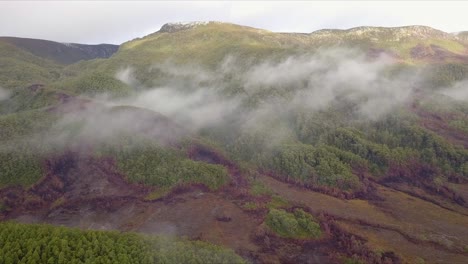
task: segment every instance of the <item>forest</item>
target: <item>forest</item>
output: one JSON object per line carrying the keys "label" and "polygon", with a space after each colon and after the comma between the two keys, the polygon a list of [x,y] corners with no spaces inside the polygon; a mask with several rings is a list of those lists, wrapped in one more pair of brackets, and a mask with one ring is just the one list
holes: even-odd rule
{"label": "forest", "polygon": [[23,263],[40,263],[55,264],[78,263],[198,263],[246,263],[242,259],[230,250],[198,241],[187,241],[179,238],[148,236],[132,233],[122,233],[114,231],[84,231],[76,228],[56,227],[49,225],[29,225],[11,222],[2,222],[0,226],[0,263],[10,264]]}

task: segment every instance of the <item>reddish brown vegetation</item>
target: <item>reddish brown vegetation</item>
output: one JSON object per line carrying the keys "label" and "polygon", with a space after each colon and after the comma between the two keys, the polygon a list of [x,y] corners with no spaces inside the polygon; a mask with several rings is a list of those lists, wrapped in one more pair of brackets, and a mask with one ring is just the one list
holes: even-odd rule
{"label": "reddish brown vegetation", "polygon": [[[262,223],[268,210],[265,206],[271,199],[269,195],[252,196],[249,191],[249,185],[238,166],[216,150],[195,144],[188,148],[188,155],[193,159],[222,165],[226,167],[232,178],[232,183],[215,192],[211,192],[204,185],[181,185],[175,188],[165,198],[155,201],[146,201],[145,197],[151,189],[140,185],[129,184],[115,168],[114,160],[107,158],[98,158],[73,152],[50,158],[44,163],[47,173],[43,179],[27,191],[17,188],[3,189],[0,193],[14,210],[7,215],[9,219],[25,215],[34,215],[41,221],[70,225],[79,225],[83,222],[90,221],[91,225],[85,228],[94,227],[157,233],[175,229],[178,234],[222,244],[233,248],[240,254],[255,263],[340,263],[344,257],[351,257],[367,263],[401,263],[400,257],[390,251],[378,254],[368,247],[365,238],[354,235],[337,224],[337,217],[323,213],[318,216],[324,233],[323,238],[316,240],[300,240],[279,238],[265,229]],[[416,184],[435,173],[432,168],[424,165],[411,163],[405,167],[391,166],[385,180],[391,181],[399,179]],[[376,183],[368,180],[366,168],[359,168],[355,173],[360,176],[365,188],[360,192],[346,194],[334,189],[322,189],[306,188],[342,198],[350,199],[356,197],[378,200],[382,198],[376,190]],[[248,202],[262,205],[258,210],[245,210],[238,207]],[[389,228],[360,221],[359,225],[381,228]],[[101,220],[95,220],[101,213],[106,217]],[[394,229],[408,239],[413,239],[404,233]],[[310,208],[301,206],[305,211],[312,212]],[[62,199],[64,203],[56,203]],[[298,205],[292,202],[293,207]]]}
{"label": "reddish brown vegetation", "polygon": [[275,172],[271,171],[260,170],[259,173],[260,173],[284,182],[313,191],[329,195],[337,198],[344,199],[357,199],[378,200],[382,199],[380,198],[376,191],[375,185],[371,179],[370,181],[368,170],[367,168],[357,168],[353,170],[354,174],[359,176],[361,184],[360,188],[357,190],[349,191],[345,191],[341,189],[332,187],[320,186],[315,185],[301,182],[295,180],[289,177],[282,176]]}
{"label": "reddish brown vegetation", "polygon": [[403,263],[401,259],[398,255],[393,252],[389,251],[383,252],[379,255],[365,245],[366,240],[362,237],[351,234],[339,226],[335,221],[334,217],[327,215],[322,215],[321,219],[329,233],[333,235],[333,244],[335,248],[340,248],[341,250],[333,254],[332,259],[338,260],[342,258],[343,255],[365,263],[373,263],[398,264]]}
{"label": "reddish brown vegetation", "polygon": [[[443,185],[438,185],[434,183],[434,178],[441,174],[440,169],[434,166],[413,159],[408,161],[404,164],[398,164],[392,163],[387,171],[386,175],[380,182],[386,185],[390,185],[393,183],[409,183],[409,184],[423,189],[428,193],[440,196],[462,206],[467,206],[467,204],[463,197],[459,195],[454,191],[448,187]],[[417,197],[442,206],[436,200],[428,199],[425,196],[412,192],[410,194]]]}
{"label": "reddish brown vegetation", "polygon": [[29,89],[29,90],[33,92],[37,92],[42,90],[44,88],[44,84],[33,84],[27,88]]}
{"label": "reddish brown vegetation", "polygon": [[449,51],[439,46],[431,44],[427,46],[422,44],[418,44],[418,45],[414,47],[410,50],[410,54],[413,59],[421,60],[425,61],[429,63],[437,63],[449,61],[466,62],[468,61],[468,56],[461,54],[457,54]]}
{"label": "reddish brown vegetation", "polygon": [[207,147],[200,144],[195,143],[190,146],[187,151],[187,154],[191,159],[204,162],[221,165],[227,168],[229,173],[232,178],[232,183],[236,188],[242,187],[246,187],[248,184],[245,178],[241,174],[240,168],[234,163],[228,159],[223,155],[217,151],[213,149]]}
{"label": "reddish brown vegetation", "polygon": [[454,115],[447,113],[435,113],[427,111],[417,106],[415,102],[411,106],[410,110],[418,115],[419,119],[419,124],[423,127],[438,134],[446,139],[450,142],[455,145],[461,145],[468,149],[468,134],[459,129],[449,126],[448,122],[454,119]]}
{"label": "reddish brown vegetation", "polygon": [[43,163],[46,171],[44,178],[27,190],[19,188],[10,188],[2,190],[2,196],[7,198],[6,203],[11,210],[7,213],[12,217],[25,211],[40,212],[47,211],[53,202],[61,198],[71,202],[79,203],[86,202],[94,203],[93,199],[107,201],[118,199],[122,197],[140,197],[149,192],[149,188],[141,185],[131,184],[125,181],[123,176],[116,171],[114,161],[109,158],[96,158],[73,152],[68,152],[62,155],[50,158]]}

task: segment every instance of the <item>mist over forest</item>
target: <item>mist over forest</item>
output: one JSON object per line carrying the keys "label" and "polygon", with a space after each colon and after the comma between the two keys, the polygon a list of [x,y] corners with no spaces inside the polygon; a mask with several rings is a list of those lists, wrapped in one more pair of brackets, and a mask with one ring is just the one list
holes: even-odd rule
{"label": "mist over forest", "polygon": [[468,45],[462,33],[452,34],[425,26],[385,27],[361,27],[344,30],[320,30],[309,34],[281,33],[221,22],[168,23],[155,33],[117,45],[82,45],[16,38],[0,38],[0,263],[392,263],[464,263],[468,244]]}

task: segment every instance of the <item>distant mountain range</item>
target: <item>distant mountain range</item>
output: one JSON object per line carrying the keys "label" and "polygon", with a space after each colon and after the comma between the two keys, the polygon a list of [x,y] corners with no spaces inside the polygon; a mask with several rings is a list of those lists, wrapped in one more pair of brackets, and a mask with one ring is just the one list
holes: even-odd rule
{"label": "distant mountain range", "polygon": [[[462,52],[465,45],[468,45],[468,31],[453,33],[448,33],[426,26],[380,27],[358,27],[345,30],[337,29],[324,29],[315,31],[311,33],[276,33],[265,30],[253,28],[226,23],[210,21],[209,22],[173,23],[164,24],[159,31],[144,38],[145,42],[150,40],[154,34],[171,33],[197,28],[234,33],[248,33],[253,40],[257,35],[267,41],[271,40],[270,46],[298,46],[311,47],[346,44],[357,45],[368,45],[378,48],[387,48],[392,51],[399,51],[404,58],[408,50],[421,50],[421,45],[425,47],[427,53],[422,57],[430,57],[442,49],[447,53],[445,57]],[[108,58],[118,51],[120,45],[104,44],[91,45],[72,43],[62,43],[46,40],[12,37],[0,37],[0,41],[10,44],[27,51],[39,57],[45,58],[61,64],[71,64],[83,60],[89,60],[97,58]],[[410,45],[417,40],[419,45]],[[195,33],[187,31],[187,35]],[[437,49],[432,51],[431,45]],[[422,59],[420,55],[417,59]]]}

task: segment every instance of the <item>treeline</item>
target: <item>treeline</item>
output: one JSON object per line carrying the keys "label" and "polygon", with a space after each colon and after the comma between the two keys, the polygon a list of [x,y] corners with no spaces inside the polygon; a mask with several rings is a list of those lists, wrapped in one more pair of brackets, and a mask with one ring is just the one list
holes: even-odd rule
{"label": "treeline", "polygon": [[243,259],[230,250],[199,241],[191,241],[155,236],[148,236],[132,233],[122,233],[114,231],[85,231],[73,228],[57,227],[46,225],[29,225],[3,221],[0,225],[0,263],[10,264],[31,263],[63,264],[86,263],[107,263],[111,264],[118,263],[124,264],[129,263],[226,263],[246,263]]}

